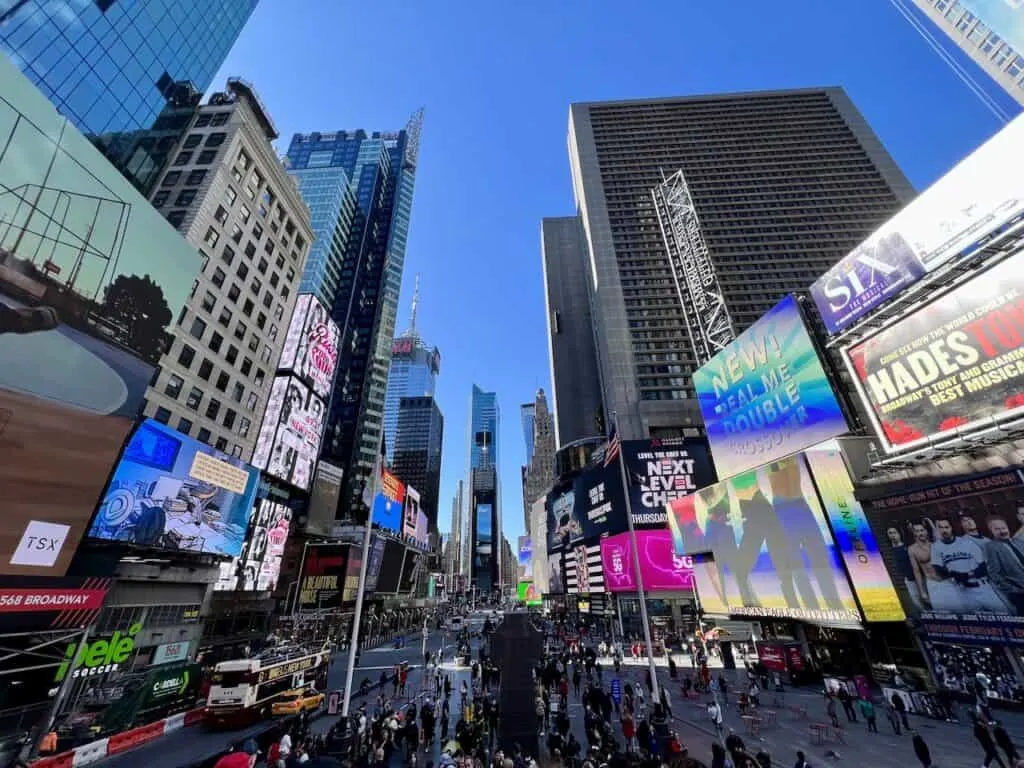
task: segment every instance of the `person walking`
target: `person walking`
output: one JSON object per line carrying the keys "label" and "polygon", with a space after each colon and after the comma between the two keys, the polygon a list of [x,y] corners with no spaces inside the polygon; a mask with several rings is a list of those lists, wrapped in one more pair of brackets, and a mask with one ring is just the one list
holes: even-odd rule
{"label": "person walking", "polygon": [[975,738],[983,750],[983,765],[986,768],[994,761],[1002,768],[1008,768],[1002,760],[998,753],[993,737],[988,728],[987,724],[976,718],[973,729]]}
{"label": "person walking", "polygon": [[896,692],[892,694],[892,703],[901,720],[904,729],[911,731],[907,716],[907,710],[905,701],[900,693]]}
{"label": "person walking", "polygon": [[831,721],[831,725],[836,728],[840,728],[840,726],[837,715],[837,707],[835,698],[830,694],[826,694],[826,712]]}
{"label": "person walking", "polygon": [[1001,724],[996,724],[993,730],[993,734],[995,742],[1006,755],[1010,765],[1014,765],[1018,757],[1018,753],[1009,734]]}
{"label": "person walking", "polygon": [[857,722],[856,712],[855,711],[852,698],[847,690],[844,686],[840,686],[838,693],[838,698],[843,707],[844,711],[849,722]]}
{"label": "person walking", "polygon": [[810,765],[806,759],[804,752],[800,750],[796,752],[797,757],[794,768],[811,768]]}
{"label": "person walking", "polygon": [[891,702],[886,704],[886,716],[896,736],[901,735],[901,726],[898,714],[893,706]]}
{"label": "person walking", "polygon": [[862,715],[867,723],[867,728],[869,732],[878,733],[876,722],[876,714],[875,707],[872,701],[866,697],[862,697],[859,702],[859,707]]}

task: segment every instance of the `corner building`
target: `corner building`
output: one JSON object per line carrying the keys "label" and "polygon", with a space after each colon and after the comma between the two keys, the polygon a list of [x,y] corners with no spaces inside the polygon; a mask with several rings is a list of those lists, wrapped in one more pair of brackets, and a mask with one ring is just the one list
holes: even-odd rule
{"label": "corner building", "polygon": [[[568,141],[574,192],[583,227],[596,348],[605,414],[616,412],[623,439],[677,436],[702,424],[690,376],[708,358],[685,323],[691,302],[683,298],[684,275],[673,271],[652,191],[681,170],[696,215],[697,233],[707,250],[707,261],[736,335],[749,326],[785,294],[804,289],[915,195],[911,186],[841,87],[615,102],[577,103],[570,107]],[[556,379],[555,393],[565,389]]]}

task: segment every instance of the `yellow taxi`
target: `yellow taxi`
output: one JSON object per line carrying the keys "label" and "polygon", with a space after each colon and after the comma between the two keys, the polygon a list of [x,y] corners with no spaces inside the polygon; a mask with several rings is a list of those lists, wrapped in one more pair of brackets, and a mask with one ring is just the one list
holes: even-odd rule
{"label": "yellow taxi", "polygon": [[318,709],[322,704],[325,697],[323,693],[309,690],[295,689],[284,693],[280,698],[272,704],[272,715],[294,715],[304,711],[312,711]]}

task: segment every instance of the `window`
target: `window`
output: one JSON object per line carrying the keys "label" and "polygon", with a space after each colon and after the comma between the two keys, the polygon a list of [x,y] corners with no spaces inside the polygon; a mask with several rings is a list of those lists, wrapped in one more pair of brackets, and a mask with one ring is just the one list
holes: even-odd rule
{"label": "window", "polygon": [[264,293],[262,304],[263,303],[264,308],[268,309],[272,306],[273,302],[273,297],[272,292],[268,291]]}
{"label": "window", "polygon": [[258,264],[258,270],[261,274],[265,274],[269,266],[267,259],[261,257]]}
{"label": "window", "polygon": [[251,425],[251,421],[243,416],[240,421],[238,432],[239,436],[244,438],[248,436],[250,429]]}
{"label": "window", "polygon": [[254,379],[256,386],[260,388],[262,387],[265,379],[265,372],[261,369],[257,369]]}
{"label": "window", "polygon": [[231,238],[236,244],[240,244],[242,237],[243,233],[240,227],[237,224],[232,226]]}
{"label": "window", "polygon": [[258,336],[254,333],[250,338],[248,345],[248,349],[253,352],[256,352],[259,348],[260,344],[260,340]]}
{"label": "window", "polygon": [[228,350],[225,356],[225,358],[229,364],[233,364],[236,362],[239,352],[239,351],[234,345],[230,345]]}
{"label": "window", "polygon": [[161,375],[163,370],[161,365],[155,366],[152,374],[148,382],[148,386],[155,387]]}
{"label": "window", "polygon": [[194,124],[195,127],[205,127],[210,125],[212,114],[210,113],[206,113],[199,115]]}
{"label": "window", "polygon": [[241,446],[237,445],[238,444],[233,444],[231,448],[231,455],[237,458],[241,458],[242,452]]}
{"label": "window", "polygon": [[258,278],[254,278],[251,282],[249,287],[251,292],[258,297],[262,288],[262,282]]}
{"label": "window", "polygon": [[210,125],[215,126],[220,126],[225,125],[228,121],[230,114],[229,112],[219,112],[212,115],[212,119]]}
{"label": "window", "polygon": [[232,284],[232,285],[228,292],[228,298],[233,302],[237,301],[240,295],[241,290],[237,284]]}
{"label": "window", "polygon": [[208,444],[210,443],[211,435],[210,430],[205,428],[201,428],[197,434],[197,439],[201,442]]}
{"label": "window", "polygon": [[184,151],[180,152],[174,162],[174,166],[183,166],[188,164],[192,161],[193,155],[192,151]]}
{"label": "window", "polygon": [[218,320],[219,324],[225,327],[228,327],[231,321],[232,317],[232,312],[224,306],[221,310]]}
{"label": "window", "polygon": [[186,403],[186,407],[194,411],[198,410],[199,407],[204,396],[204,393],[198,387],[192,387],[189,393]]}
{"label": "window", "polygon": [[254,201],[256,198],[256,190],[251,183],[250,183],[245,186],[245,192],[249,199]]}
{"label": "window", "polygon": [[165,187],[169,187],[177,184],[181,176],[181,171],[170,171],[165,176],[162,182],[161,186]]}
{"label": "window", "polygon": [[226,278],[226,275],[223,270],[218,267],[215,270],[214,274],[211,279],[211,281],[216,287],[221,288],[223,285]]}
{"label": "window", "polygon": [[272,324],[269,332],[269,336],[272,341],[276,341],[278,337],[278,328],[276,325]]}
{"label": "window", "polygon": [[259,241],[262,236],[264,232],[263,227],[258,223],[253,225],[253,230],[252,234],[255,240]]}
{"label": "window", "polygon": [[171,417],[171,412],[167,409],[163,407],[158,407],[154,414],[154,419],[164,424],[168,424]]}
{"label": "window", "polygon": [[244,340],[245,336],[247,332],[247,327],[243,322],[238,322],[235,329],[234,334],[235,338],[239,340]]}
{"label": "window", "polygon": [[333,150],[318,150],[310,153],[307,165],[310,168],[331,166],[333,158]]}
{"label": "window", "polygon": [[226,439],[222,437],[216,439],[215,447],[218,451],[225,452],[227,451],[228,443]]}
{"label": "window", "polygon": [[204,359],[198,370],[198,376],[205,381],[209,381],[209,380],[214,368],[213,363],[208,359]]}
{"label": "window", "polygon": [[273,272],[270,278],[270,283],[271,287],[276,288],[280,282],[280,278],[278,272]]}
{"label": "window", "polygon": [[251,317],[252,312],[254,308],[254,304],[251,299],[246,299],[243,306],[243,311],[246,315]]}
{"label": "window", "polygon": [[279,304],[275,306],[274,315],[275,319],[280,321],[283,317],[283,306]]}
{"label": "window", "polygon": [[267,316],[263,312],[259,312],[257,319],[257,325],[261,330],[265,327],[267,320]]}
{"label": "window", "polygon": [[216,157],[216,150],[205,150],[200,153],[196,162],[201,165],[209,165],[213,163]]}
{"label": "window", "polygon": [[180,394],[184,383],[183,379],[179,376],[171,374],[164,389],[164,394],[173,399],[177,399]]}
{"label": "window", "polygon": [[245,149],[240,149],[236,165],[243,171],[248,170],[252,161]]}
{"label": "window", "polygon": [[215,132],[208,135],[204,145],[207,147],[218,147],[222,145],[226,138],[226,133],[222,132]]}
{"label": "window", "polygon": [[196,192],[194,189],[186,189],[179,193],[175,201],[175,205],[182,206],[187,206],[191,205],[195,198]]}
{"label": "window", "polygon": [[225,393],[230,380],[228,374],[224,372],[221,372],[218,377],[217,381],[215,385],[217,389]]}
{"label": "window", "polygon": [[219,234],[213,227],[209,227],[206,234],[204,238],[204,242],[208,245],[212,247],[216,245],[219,239]]}
{"label": "window", "polygon": [[191,420],[184,417],[180,417],[177,428],[179,432],[185,435],[189,435],[193,425],[193,423]]}
{"label": "window", "polygon": [[234,249],[226,245],[222,251],[222,261],[228,265],[232,265],[235,255]]}
{"label": "window", "polygon": [[237,197],[237,192],[230,184],[227,188],[225,195],[225,199],[228,205],[229,206],[233,206],[236,201]]}
{"label": "window", "polygon": [[201,304],[201,308],[208,313],[214,309],[216,302],[216,297],[212,292],[206,291]]}
{"label": "window", "polygon": [[246,376],[250,374],[252,367],[253,363],[251,359],[247,357],[245,357],[240,367],[241,373]]}
{"label": "window", "polygon": [[[273,255],[275,248],[274,242],[272,240],[268,239],[265,244],[264,248],[265,252],[269,255]],[[280,259],[283,265],[283,259],[279,256],[278,258]]]}
{"label": "window", "polygon": [[209,345],[209,349],[215,353],[219,353],[221,347],[223,342],[223,338],[218,332],[214,332],[211,337]]}
{"label": "window", "polygon": [[214,398],[211,398],[207,406],[205,413],[206,418],[213,420],[217,419],[221,405],[220,401]]}
{"label": "window", "polygon": [[290,294],[290,290],[288,286],[283,286],[281,290],[281,295],[282,299],[287,300]]}
{"label": "window", "polygon": [[194,133],[187,136],[183,145],[185,149],[193,149],[199,146],[202,140],[202,134]]}
{"label": "window", "polygon": [[219,205],[216,210],[215,215],[215,220],[222,226],[226,224],[228,217],[228,212],[223,206]]}
{"label": "window", "polygon": [[156,193],[153,198],[152,201],[153,206],[158,208],[164,205],[169,197],[169,191],[163,190]]}
{"label": "window", "polygon": [[271,358],[272,354],[272,349],[269,345],[265,345],[262,352],[261,357],[262,362],[266,363],[270,363]]}
{"label": "window", "polygon": [[247,223],[251,217],[251,211],[247,206],[243,205],[240,210],[239,214],[243,223]]}
{"label": "window", "polygon": [[248,266],[244,263],[240,263],[237,269],[236,273],[240,279],[244,280],[247,277],[249,270]]}
{"label": "window", "polygon": [[275,261],[275,266],[280,269],[284,267],[285,263],[284,259],[282,255],[278,255]]}
{"label": "window", "polygon": [[249,259],[253,259],[255,257],[256,249],[254,244],[250,240],[247,244],[245,248],[245,254]]}
{"label": "window", "polygon": [[182,210],[176,210],[168,213],[166,217],[167,221],[174,227],[180,227],[184,219],[186,211]]}
{"label": "window", "polygon": [[232,429],[235,423],[237,415],[236,411],[231,409],[227,409],[223,421],[223,426],[228,429]]}
{"label": "window", "polygon": [[187,177],[186,184],[190,186],[199,186],[204,182],[207,172],[206,170],[200,170],[192,170]]}
{"label": "window", "polygon": [[186,369],[189,369],[195,357],[195,349],[186,344],[183,345],[178,357],[178,363]]}
{"label": "window", "polygon": [[206,329],[206,322],[199,317],[195,317],[191,325],[190,334],[195,338],[202,339]]}
{"label": "window", "polygon": [[254,393],[249,393],[246,404],[246,408],[251,411],[255,411],[258,405],[258,396]]}
{"label": "window", "polygon": [[244,395],[244,386],[240,383],[236,382],[233,387],[232,394],[232,399],[236,402],[241,402]]}

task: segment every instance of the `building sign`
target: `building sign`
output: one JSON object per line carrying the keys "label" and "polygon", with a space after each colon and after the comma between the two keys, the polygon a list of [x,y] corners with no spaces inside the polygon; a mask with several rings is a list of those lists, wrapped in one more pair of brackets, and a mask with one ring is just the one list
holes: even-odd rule
{"label": "building sign", "polygon": [[185,642],[170,643],[159,645],[154,652],[151,664],[153,666],[157,666],[169,663],[183,661],[188,658],[191,642],[186,640]]}
{"label": "building sign", "polygon": [[392,347],[392,357],[407,357],[412,355],[415,349],[415,339],[408,337],[405,337],[394,340]]}
{"label": "building sign", "polygon": [[406,486],[392,473],[384,470],[381,475],[380,490],[375,498],[372,513],[373,522],[386,529],[400,534],[404,533],[404,506],[406,491]]}
{"label": "building sign", "polygon": [[126,631],[115,631],[110,639],[96,639],[86,643],[71,642],[67,645],[64,654],[65,660],[59,665],[54,681],[60,683],[70,672],[71,678],[76,678],[102,674],[116,669],[131,656],[135,648],[135,637],[142,629],[142,623],[132,624]]}
{"label": "building sign", "polygon": [[[621,448],[628,475],[633,527],[665,528],[666,523],[666,505],[673,500],[689,494],[716,481],[706,440],[702,438],[672,438],[644,440],[623,441]],[[607,469],[618,473],[616,465]]]}
{"label": "building sign", "polygon": [[41,631],[52,628],[75,630],[92,624],[102,607],[111,582],[109,578],[76,578],[68,577],[51,579],[31,577],[8,577],[0,588],[0,618],[5,630],[23,632]]}
{"label": "building sign", "polygon": [[527,536],[519,536],[518,543],[517,581],[522,582],[533,582],[533,556],[531,539]]}
{"label": "building sign", "polygon": [[405,500],[403,510],[403,518],[402,533],[408,539],[416,540],[417,532],[418,517],[420,513],[420,494],[414,487],[406,485]]}
{"label": "building sign", "polygon": [[337,362],[340,332],[337,325],[317,298],[309,294],[302,294],[297,297],[278,368],[293,373],[311,387],[320,398],[328,399]]}
{"label": "building sign", "polygon": [[938,438],[992,426],[995,422],[1017,417],[1024,406],[1024,256],[1021,252],[900,320],[865,341],[846,350],[847,363],[858,384],[858,390],[886,450],[891,453],[934,442]]}
{"label": "building sign", "polygon": [[1024,117],[1017,117],[887,222],[811,286],[810,293],[830,333],[837,333],[936,269],[954,259],[972,254],[993,236],[1016,222],[1024,210],[1024,154],[1019,151],[1024,142]]}
{"label": "building sign", "polygon": [[351,544],[328,544],[310,543],[306,545],[300,570],[301,578],[297,601],[299,610],[315,610],[341,607]]}
{"label": "building sign", "polygon": [[270,475],[303,490],[309,489],[318,454],[325,421],[325,404],[303,383],[293,376],[278,376],[273,383],[253,457],[253,464]]}
{"label": "building sign", "polygon": [[711,360],[695,372],[693,379],[718,477],[730,477],[847,432],[847,423],[804,323],[798,303],[793,296],[787,296]]}
{"label": "building sign", "polygon": [[198,690],[202,677],[200,665],[191,664],[177,669],[157,670],[151,676],[148,682],[148,690],[142,709],[167,703],[184,698],[192,691]]}
{"label": "building sign", "polygon": [[[667,528],[663,530],[648,530],[635,532],[640,555],[640,565],[644,590],[651,592],[674,591],[692,591],[694,586],[693,558],[687,555],[675,554],[671,532]],[[600,545],[606,587],[609,592],[636,592],[639,586],[636,576],[630,533],[624,533],[602,539]]]}
{"label": "building sign", "polygon": [[306,528],[308,532],[323,536],[329,535],[336,522],[342,482],[344,474],[343,469],[321,459],[317,464],[315,479],[310,492],[310,499],[307,512],[307,521]]}

